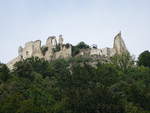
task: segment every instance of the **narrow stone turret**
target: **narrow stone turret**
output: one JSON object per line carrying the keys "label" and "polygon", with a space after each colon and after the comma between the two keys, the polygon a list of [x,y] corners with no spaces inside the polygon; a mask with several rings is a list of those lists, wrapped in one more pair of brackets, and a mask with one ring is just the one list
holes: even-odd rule
{"label": "narrow stone turret", "polygon": [[63,40],[64,40],[62,36],[63,35],[59,35],[59,44],[62,45],[63,45]]}
{"label": "narrow stone turret", "polygon": [[18,49],[18,55],[22,57],[23,55],[23,49],[21,45]]}
{"label": "narrow stone turret", "polygon": [[128,52],[128,51],[124,42],[121,35],[121,31],[120,33],[118,33],[114,39],[114,43],[113,48],[114,50],[115,48],[116,54],[120,54]]}

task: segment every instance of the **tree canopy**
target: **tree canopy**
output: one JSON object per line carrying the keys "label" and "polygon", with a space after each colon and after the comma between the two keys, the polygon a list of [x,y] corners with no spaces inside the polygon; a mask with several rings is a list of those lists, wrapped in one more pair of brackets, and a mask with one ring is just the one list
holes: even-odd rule
{"label": "tree canopy", "polygon": [[15,64],[15,68],[10,71],[5,64],[0,64],[0,113],[150,113],[150,68],[142,66],[137,66],[132,62],[134,61],[129,55],[115,56],[111,59],[112,61],[104,64],[99,62],[96,66],[89,65],[90,59],[78,58],[73,58],[68,60],[60,59],[50,62],[37,58],[30,58],[19,62]]}
{"label": "tree canopy", "polygon": [[149,51],[145,51],[141,53],[138,58],[138,65],[140,66],[144,65],[142,66],[150,67],[150,52]]}

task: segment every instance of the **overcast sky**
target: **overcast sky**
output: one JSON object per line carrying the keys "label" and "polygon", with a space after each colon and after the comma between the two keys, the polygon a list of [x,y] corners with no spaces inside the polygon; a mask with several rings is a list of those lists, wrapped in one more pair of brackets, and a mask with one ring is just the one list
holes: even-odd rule
{"label": "overcast sky", "polygon": [[125,42],[128,49],[132,54],[137,56],[145,50],[150,50],[150,0],[0,0],[0,61],[4,63],[9,61],[18,55],[18,48],[20,45],[24,46],[24,43],[33,40],[42,40],[42,44],[45,44],[47,37],[53,35],[57,35],[62,34],[66,42],[76,44],[82,40],[90,45],[97,44],[99,48],[109,47],[113,47],[113,41],[114,37],[118,32],[122,31],[122,36]]}

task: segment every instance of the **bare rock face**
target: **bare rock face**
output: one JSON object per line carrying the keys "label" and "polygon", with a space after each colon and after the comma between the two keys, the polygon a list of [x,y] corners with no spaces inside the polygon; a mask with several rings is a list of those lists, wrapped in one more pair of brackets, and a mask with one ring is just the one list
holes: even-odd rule
{"label": "bare rock face", "polygon": [[118,33],[114,39],[114,43],[113,48],[114,50],[115,48],[116,54],[120,54],[128,52],[128,51],[124,42],[121,35],[121,31],[119,34]]}

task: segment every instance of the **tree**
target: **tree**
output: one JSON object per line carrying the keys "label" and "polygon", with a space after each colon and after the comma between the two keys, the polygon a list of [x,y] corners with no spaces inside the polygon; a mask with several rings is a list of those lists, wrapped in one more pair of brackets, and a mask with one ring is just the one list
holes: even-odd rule
{"label": "tree", "polygon": [[150,52],[149,51],[145,51],[141,53],[138,58],[138,62],[137,62],[139,66],[144,65],[142,66],[149,67],[150,67]]}
{"label": "tree", "polygon": [[32,65],[28,62],[26,61],[28,60],[24,60],[19,62],[17,62],[14,66],[14,68],[13,72],[19,77],[29,78],[31,81],[33,78],[32,74],[33,70]]}
{"label": "tree", "polygon": [[76,46],[72,46],[72,56],[73,56],[77,55],[80,51],[80,49],[86,49],[90,48],[90,46],[83,42],[78,43]]}
{"label": "tree", "polygon": [[33,57],[26,59],[22,61],[16,63],[15,66],[14,71],[18,76],[27,77],[33,77],[32,74],[32,72],[36,72],[41,74],[42,75],[44,76],[42,77],[50,76],[50,72],[49,67],[50,67],[49,62],[44,59],[41,59],[37,57]]}
{"label": "tree", "polygon": [[0,80],[4,82],[7,81],[10,76],[8,67],[4,64],[0,64]]}
{"label": "tree", "polygon": [[81,42],[77,45],[76,46],[81,49],[86,49],[91,47],[85,43],[83,41]]}
{"label": "tree", "polygon": [[132,56],[131,57],[129,53],[123,53],[125,54],[117,55],[113,56],[111,59],[111,63],[117,67],[115,68],[117,68],[123,72],[126,72],[130,70],[130,67],[131,69],[134,65],[134,60]]}
{"label": "tree", "polygon": [[95,77],[96,81],[98,81],[105,86],[109,87],[114,84],[118,81],[120,76],[117,69],[116,69],[114,65],[110,64],[98,64],[96,72],[96,76]]}
{"label": "tree", "polygon": [[[103,63],[99,63],[94,66],[90,64],[95,60],[87,58],[82,57],[72,58],[67,60],[63,59],[60,59],[50,62],[35,57],[23,60],[15,64],[14,70],[9,72],[8,68],[4,64],[0,64],[0,82],[7,81],[1,84],[0,85],[0,113],[149,113],[150,109],[149,107],[150,105],[150,68],[142,66],[135,66],[130,56],[126,55],[122,55],[120,56],[115,56],[112,62]],[[2,76],[8,74],[10,76]]]}

